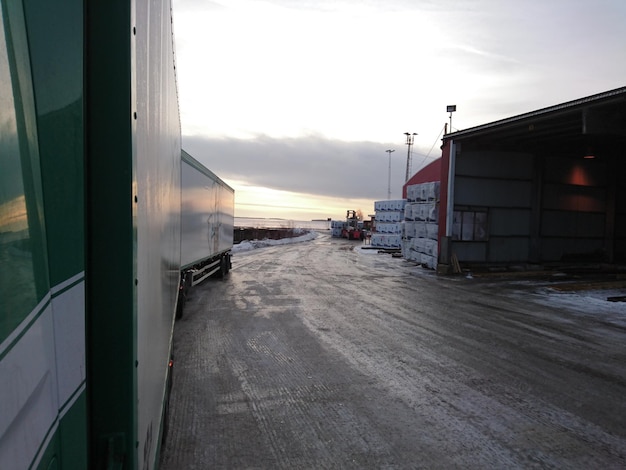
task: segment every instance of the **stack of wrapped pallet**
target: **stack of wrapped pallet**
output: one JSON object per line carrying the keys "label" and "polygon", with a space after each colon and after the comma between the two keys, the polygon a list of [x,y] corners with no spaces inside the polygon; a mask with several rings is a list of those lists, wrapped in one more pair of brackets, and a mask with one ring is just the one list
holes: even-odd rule
{"label": "stack of wrapped pallet", "polygon": [[406,200],[402,199],[399,200],[389,200],[375,201],[374,205],[375,211],[376,230],[371,237],[371,245],[375,247],[390,249],[400,249],[402,245],[403,224]]}
{"label": "stack of wrapped pallet", "polygon": [[346,222],[344,221],[332,220],[331,223],[331,236],[334,237],[341,237],[342,230],[346,224]]}
{"label": "stack of wrapped pallet", "polygon": [[405,224],[404,236],[402,240],[402,254],[405,259],[416,262],[432,269],[436,268],[438,256],[438,225],[440,181],[416,184],[407,186],[407,201],[405,205]]}

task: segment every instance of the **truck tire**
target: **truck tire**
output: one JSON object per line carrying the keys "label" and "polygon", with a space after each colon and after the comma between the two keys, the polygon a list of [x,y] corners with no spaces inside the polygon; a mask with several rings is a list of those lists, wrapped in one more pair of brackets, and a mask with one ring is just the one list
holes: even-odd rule
{"label": "truck tire", "polygon": [[219,278],[223,279],[229,271],[228,266],[228,260],[227,255],[225,255],[221,257],[220,264]]}
{"label": "truck tire", "polygon": [[186,271],[185,273],[182,273],[181,281],[180,281],[177,301],[176,308],[175,318],[178,319],[182,318],[187,296],[188,288],[188,279]]}
{"label": "truck tire", "polygon": [[163,412],[162,422],[161,449],[164,449],[167,439],[169,429],[170,425],[170,416],[169,409],[171,392],[173,384],[173,369],[174,359],[172,355],[168,364],[168,372],[166,380],[166,394]]}
{"label": "truck tire", "polygon": [[184,306],[185,302],[185,298],[186,296],[182,293],[180,293],[178,297],[178,301],[177,302],[175,318],[180,320],[183,316]]}

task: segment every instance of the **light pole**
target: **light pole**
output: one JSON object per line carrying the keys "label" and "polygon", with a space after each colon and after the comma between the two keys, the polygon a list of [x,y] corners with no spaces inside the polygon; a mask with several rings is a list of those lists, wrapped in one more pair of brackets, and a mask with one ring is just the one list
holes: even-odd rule
{"label": "light pole", "polygon": [[452,113],[456,111],[456,105],[448,105],[447,108],[447,112],[449,112],[450,127],[449,132],[451,133],[453,132],[452,127]]}
{"label": "light pole", "polygon": [[418,133],[413,133],[405,132],[406,138],[406,144],[408,147],[407,158],[406,171],[405,182],[409,180],[411,163],[411,146],[413,145],[414,137]]}
{"label": "light pole", "polygon": [[389,156],[388,180],[388,186],[387,199],[390,200],[391,198],[391,153],[395,151],[396,150],[390,149],[386,150]]}

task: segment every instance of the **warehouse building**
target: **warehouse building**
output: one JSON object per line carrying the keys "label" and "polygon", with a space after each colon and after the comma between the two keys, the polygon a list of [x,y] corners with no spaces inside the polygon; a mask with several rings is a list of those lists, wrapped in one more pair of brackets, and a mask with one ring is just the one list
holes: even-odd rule
{"label": "warehouse building", "polygon": [[499,265],[574,262],[624,263],[626,259],[626,87],[618,89],[464,130],[443,135],[442,157],[415,174],[403,187],[403,198],[416,185],[439,181],[438,216],[438,268],[443,271],[457,260],[464,265]]}

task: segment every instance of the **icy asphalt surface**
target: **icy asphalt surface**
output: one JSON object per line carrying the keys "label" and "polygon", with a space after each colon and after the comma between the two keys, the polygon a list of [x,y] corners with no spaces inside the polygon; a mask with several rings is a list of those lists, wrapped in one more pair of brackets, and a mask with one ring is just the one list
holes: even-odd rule
{"label": "icy asphalt surface", "polygon": [[170,407],[170,428],[162,455],[161,469],[322,469],[360,468],[411,469],[491,468],[626,469],[626,302],[606,302],[606,292],[553,292],[549,283],[440,277],[399,259],[360,250],[360,243],[321,236],[312,241],[235,254],[232,271],[225,280],[212,280],[197,287],[175,329],[175,375]]}

